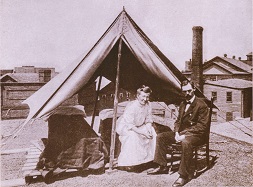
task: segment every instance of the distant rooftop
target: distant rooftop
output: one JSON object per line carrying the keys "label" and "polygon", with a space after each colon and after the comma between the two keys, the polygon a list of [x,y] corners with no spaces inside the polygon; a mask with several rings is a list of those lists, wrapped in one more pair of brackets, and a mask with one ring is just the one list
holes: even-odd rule
{"label": "distant rooftop", "polygon": [[240,89],[248,88],[253,87],[253,85],[252,81],[242,80],[244,79],[223,79],[225,80],[212,81],[208,80],[204,83],[207,84],[221,86],[226,87]]}
{"label": "distant rooftop", "polygon": [[234,65],[235,66],[236,66],[250,73],[252,73],[252,66],[249,65],[239,60],[231,58],[223,57],[219,57],[226,61]]}
{"label": "distant rooftop", "polygon": [[15,80],[16,82],[25,83],[32,83],[39,82],[39,74],[35,73],[8,73],[0,77],[1,81],[4,77],[8,76]]}
{"label": "distant rooftop", "polygon": [[245,56],[252,56],[252,52],[250,52],[250,53]]}
{"label": "distant rooftop", "polygon": [[214,62],[214,64],[216,64],[221,67],[230,72],[234,74],[245,74],[245,72],[239,71],[237,71],[229,66],[223,63],[219,62]]}

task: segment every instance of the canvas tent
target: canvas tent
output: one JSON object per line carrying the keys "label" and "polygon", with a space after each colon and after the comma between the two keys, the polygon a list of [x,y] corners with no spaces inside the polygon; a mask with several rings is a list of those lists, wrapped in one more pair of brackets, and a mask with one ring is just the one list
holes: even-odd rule
{"label": "canvas tent", "polygon": [[123,10],[114,21],[94,46],[81,60],[71,64],[69,64],[67,68],[30,97],[22,103],[29,104],[30,110],[27,120],[28,121],[33,118],[37,118],[42,117],[48,114],[61,104],[61,103],[75,94],[82,88],[92,82],[94,82],[97,77],[101,75],[113,82],[115,82],[117,62],[119,41],[121,37],[122,41],[122,50],[120,70],[120,79],[119,86],[127,90],[135,90],[143,84],[148,85],[153,89],[153,100],[163,101],[167,103],[177,103],[181,101],[180,86],[180,82],[186,79],[182,74],[172,63],[169,59],[165,57],[162,53],[151,41],[124,10]]}
{"label": "canvas tent", "polygon": [[65,70],[50,81],[39,90],[22,103],[29,104],[30,110],[26,123],[33,118],[38,118],[48,116],[63,102],[75,94],[84,87],[95,81],[98,77],[103,76],[116,84],[116,91],[118,86],[130,91],[134,91],[143,84],[151,87],[153,91],[152,95],[152,99],[158,101],[162,101],[168,104],[173,103],[178,103],[183,99],[180,90],[180,82],[186,79],[185,77],[173,64],[152,42],[130,17],[125,10],[123,10],[89,52],[80,60],[68,65]]}

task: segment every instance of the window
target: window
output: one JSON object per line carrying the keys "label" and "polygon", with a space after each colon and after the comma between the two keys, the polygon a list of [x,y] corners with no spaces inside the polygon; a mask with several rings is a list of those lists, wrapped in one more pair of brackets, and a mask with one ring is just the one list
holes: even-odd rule
{"label": "window", "polygon": [[44,82],[44,71],[40,70],[39,73],[39,78],[40,82]]}
{"label": "window", "polygon": [[231,112],[226,112],[226,121],[233,121],[233,113]]}
{"label": "window", "polygon": [[227,92],[226,99],[227,102],[232,102],[232,92]]}
{"label": "window", "polygon": [[211,121],[217,121],[217,112],[216,111],[212,111],[212,116]]}
{"label": "window", "polygon": [[107,98],[106,94],[103,94],[102,97],[101,101],[106,104],[107,102]]}
{"label": "window", "polygon": [[39,70],[39,76],[40,82],[47,82],[51,80],[51,70]]}
{"label": "window", "polygon": [[213,81],[217,81],[217,76],[210,76],[210,80]]}
{"label": "window", "polygon": [[107,100],[110,101],[112,97],[112,96],[108,94],[106,97]]}
{"label": "window", "polygon": [[215,100],[213,101],[217,101],[217,92],[212,92],[212,98]]}
{"label": "window", "polygon": [[44,73],[44,82],[47,82],[51,80],[51,70],[45,70]]}

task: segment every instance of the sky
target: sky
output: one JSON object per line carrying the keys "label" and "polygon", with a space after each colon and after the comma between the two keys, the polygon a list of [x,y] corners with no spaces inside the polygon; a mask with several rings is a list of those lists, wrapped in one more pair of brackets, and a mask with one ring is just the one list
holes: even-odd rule
{"label": "sky", "polygon": [[122,10],[124,5],[126,11],[153,42],[174,64],[178,69],[183,70],[185,66],[185,61],[191,59],[192,49],[192,26],[201,26],[204,28],[203,35],[203,60],[209,60],[217,56],[222,56],[226,54],[230,57],[235,56],[246,60],[246,55],[252,51],[252,0],[139,0],[45,0],[41,1],[27,0],[0,0],[0,69],[10,69],[21,66],[55,67],[59,73],[71,63],[85,55],[98,40]]}

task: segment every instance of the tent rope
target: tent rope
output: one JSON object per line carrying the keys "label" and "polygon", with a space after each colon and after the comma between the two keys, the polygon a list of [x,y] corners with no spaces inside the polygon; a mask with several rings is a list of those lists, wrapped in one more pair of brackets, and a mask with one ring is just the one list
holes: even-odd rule
{"label": "tent rope", "polygon": [[[238,121],[237,122],[249,130],[251,131],[253,130],[249,128],[242,123]],[[226,112],[222,110],[219,110],[225,114]],[[219,115],[222,119],[226,120],[226,119]]]}
{"label": "tent rope", "polygon": [[[12,138],[16,138],[18,133],[24,128],[24,126],[22,122],[20,120],[19,123],[15,129],[11,131],[11,133],[5,136],[0,137],[3,139],[2,146],[4,143],[4,147],[5,149],[9,147],[8,144],[11,139],[12,141]],[[34,120],[30,123],[33,124],[33,122],[36,120]]]}
{"label": "tent rope", "polygon": [[[239,127],[238,127],[230,121],[226,121],[229,123],[233,126],[241,131],[245,134],[251,137],[252,137],[252,135],[246,132]],[[218,114],[218,116],[225,120],[226,120],[226,119],[222,117],[222,116]],[[248,130],[253,131],[251,129]],[[239,123],[241,122],[236,121]],[[244,125],[244,127],[245,127],[245,126]]]}
{"label": "tent rope", "polygon": [[22,123],[20,121],[18,126],[17,124],[17,127],[14,128],[10,133],[11,134],[6,135],[2,135],[1,138],[2,139],[4,143],[6,143],[8,139],[12,136],[13,136],[13,135],[18,129]]}

